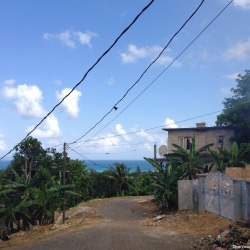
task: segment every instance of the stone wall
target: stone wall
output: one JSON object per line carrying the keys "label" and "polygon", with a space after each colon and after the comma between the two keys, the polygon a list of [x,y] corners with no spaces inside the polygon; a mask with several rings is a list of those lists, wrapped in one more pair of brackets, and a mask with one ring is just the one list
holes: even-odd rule
{"label": "stone wall", "polygon": [[229,167],[225,169],[225,174],[230,178],[235,179],[240,178],[245,179],[249,179],[250,181],[250,164],[248,164],[245,168],[239,167]]}

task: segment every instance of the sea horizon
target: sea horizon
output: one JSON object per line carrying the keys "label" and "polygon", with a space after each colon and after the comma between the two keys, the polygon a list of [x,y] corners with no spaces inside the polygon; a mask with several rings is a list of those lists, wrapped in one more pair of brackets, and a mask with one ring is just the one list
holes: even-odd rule
{"label": "sea horizon", "polygon": [[[136,171],[137,167],[139,167],[141,171],[147,171],[152,170],[153,172],[153,166],[144,159],[140,159],[132,160],[134,159],[120,160],[115,159],[113,160],[82,160],[87,167],[87,169],[93,169],[99,172],[100,172],[104,171],[108,169],[116,163],[124,164],[128,169],[132,172]],[[7,168],[11,161],[12,160],[4,160],[0,161],[0,169],[4,170],[5,169]]]}

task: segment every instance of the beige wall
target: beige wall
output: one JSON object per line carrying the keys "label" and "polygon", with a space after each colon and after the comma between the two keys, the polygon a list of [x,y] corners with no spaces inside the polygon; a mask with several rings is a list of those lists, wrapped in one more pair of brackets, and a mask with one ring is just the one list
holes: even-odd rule
{"label": "beige wall", "polygon": [[225,169],[225,174],[230,178],[235,178],[250,179],[250,165],[248,165],[244,168],[240,167],[229,167]]}
{"label": "beige wall", "polygon": [[197,150],[201,147],[214,142],[214,146],[212,148],[213,150],[217,150],[217,149],[221,144],[217,142],[217,137],[220,136],[224,136],[224,146],[225,150],[230,148],[230,144],[229,140],[234,134],[234,130],[224,129],[211,129],[207,128],[205,129],[192,129],[194,130],[189,129],[185,130],[186,129],[178,130],[169,130],[168,133],[168,144],[169,154],[173,148],[174,149],[172,145],[173,143],[178,145],[179,141],[179,137],[195,137],[196,145]]}

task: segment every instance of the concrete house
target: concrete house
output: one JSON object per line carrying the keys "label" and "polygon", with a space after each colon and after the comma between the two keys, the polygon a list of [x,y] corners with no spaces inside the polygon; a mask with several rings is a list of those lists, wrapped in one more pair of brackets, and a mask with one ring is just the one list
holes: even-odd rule
{"label": "concrete house", "polygon": [[206,127],[206,124],[202,122],[203,123],[196,123],[196,127],[190,128],[164,128],[162,129],[168,132],[168,153],[175,149],[172,145],[173,143],[178,145],[182,147],[187,150],[191,149],[190,148],[192,138],[195,138],[196,146],[197,149],[201,148],[201,147],[214,142],[214,146],[210,149],[216,150],[220,147],[223,142],[223,148],[230,149],[230,138],[235,135],[235,131],[233,127]]}

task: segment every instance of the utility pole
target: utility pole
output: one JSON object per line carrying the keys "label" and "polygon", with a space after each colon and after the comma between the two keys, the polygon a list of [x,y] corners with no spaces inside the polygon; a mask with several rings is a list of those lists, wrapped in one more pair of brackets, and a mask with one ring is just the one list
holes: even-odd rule
{"label": "utility pole", "polygon": [[155,143],[154,145],[154,161],[156,162],[157,157],[156,153],[157,151],[157,147]]}
{"label": "utility pole", "polygon": [[63,207],[62,211],[63,209],[62,213],[63,211],[62,218],[62,222],[64,225],[65,221],[65,197],[66,199],[65,195],[65,191],[66,177],[66,143],[64,143],[63,150],[63,184],[64,188],[63,191]]}

